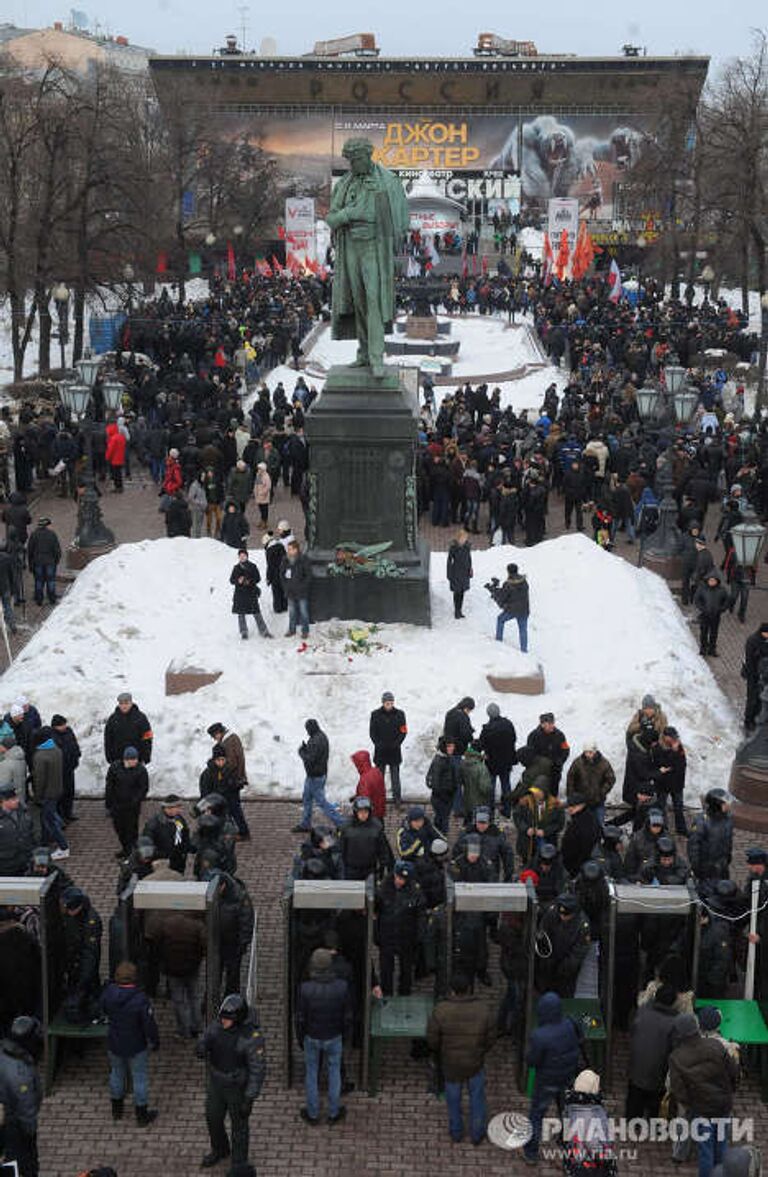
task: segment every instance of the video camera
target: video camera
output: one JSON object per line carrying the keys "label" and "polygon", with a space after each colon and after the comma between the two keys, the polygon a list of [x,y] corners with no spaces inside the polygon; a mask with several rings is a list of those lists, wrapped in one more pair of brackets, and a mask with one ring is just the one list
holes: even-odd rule
{"label": "video camera", "polygon": [[493,596],[498,590],[500,582],[498,577],[492,577],[489,582],[484,585],[484,588]]}

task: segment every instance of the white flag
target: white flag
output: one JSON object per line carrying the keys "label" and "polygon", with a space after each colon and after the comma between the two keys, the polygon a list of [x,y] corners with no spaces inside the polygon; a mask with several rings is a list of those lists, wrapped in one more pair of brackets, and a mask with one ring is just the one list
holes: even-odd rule
{"label": "white flag", "polygon": [[620,268],[615,258],[611,262],[608,277],[610,289],[609,300],[616,304],[621,299],[623,291]]}

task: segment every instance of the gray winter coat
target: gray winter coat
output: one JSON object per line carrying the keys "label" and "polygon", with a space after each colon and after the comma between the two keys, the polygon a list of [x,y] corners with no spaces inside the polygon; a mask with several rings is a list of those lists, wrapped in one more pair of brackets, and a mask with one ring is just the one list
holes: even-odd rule
{"label": "gray winter coat", "polygon": [[630,1040],[629,1082],[645,1091],[654,1092],[659,1091],[664,1087],[675,1022],[678,1012],[675,1006],[666,1006],[655,1001],[638,1007],[633,1023]]}

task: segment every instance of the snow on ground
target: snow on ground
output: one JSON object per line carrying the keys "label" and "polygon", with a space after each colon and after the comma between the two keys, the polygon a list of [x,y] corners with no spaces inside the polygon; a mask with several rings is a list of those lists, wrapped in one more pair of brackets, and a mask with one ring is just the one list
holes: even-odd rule
{"label": "snow on ground", "polygon": [[[350,622],[330,622],[313,626],[308,651],[299,653],[297,640],[284,637],[285,615],[273,617],[267,591],[261,601],[275,640],[241,640],[230,607],[233,551],[212,540],[164,539],[123,546],[90,565],[2,679],[3,710],[21,693],[28,694],[47,720],[54,711],[68,716],[84,751],[77,788],[92,795],[103,788],[102,726],[120,690],[130,689],[149,717],[156,737],[150,776],[154,796],[173,791],[192,797],[211,746],[205,728],[218,719],[243,737],[252,789],[297,797],[304,783],[297,751],[306,717],[317,717],[331,740],[329,793],[339,801],[352,795],[355,778],[348,756],[367,742],[369,714],[389,688],[408,715],[409,734],[404,751],[404,783],[408,792],[420,792],[445,711],[467,693],[476,699],[475,728],[480,730],[488,703],[495,700],[514,721],[521,742],[543,711],[552,709],[577,755],[587,739],[596,738],[622,780],[625,726],[643,694],[652,691],[680,731],[689,753],[689,797],[694,800],[702,788],[726,783],[738,728],[731,709],[702,658],[664,581],[605,552],[582,536],[569,536],[526,550],[496,548],[474,554],[474,585],[465,602],[466,621],[454,622],[445,576],[445,553],[431,555],[433,629],[387,624],[371,639],[384,644],[369,656],[345,653]],[[482,586],[492,574],[502,577],[508,560],[516,558],[531,584],[530,655],[519,653],[516,624],[509,622],[503,646],[493,639],[497,609]],[[164,675],[171,662],[224,672],[217,682],[193,694],[164,697]],[[485,675],[527,673],[541,662],[546,678],[546,695],[535,697],[494,694]],[[263,570],[262,550],[253,557]]]}
{"label": "snow on ground", "polygon": [[[496,381],[492,375],[542,363],[542,355],[534,340],[530,326],[526,323],[508,326],[505,318],[476,315],[464,318],[450,318],[451,338],[460,342],[460,349],[450,372],[458,387],[468,377],[487,379],[491,388],[500,387],[502,407],[511,405],[516,412],[528,411],[538,414],[546,387],[554,382],[561,393],[567,383],[567,373],[548,364],[542,368],[533,368],[529,374],[516,381]],[[330,328],[326,327],[319,335],[306,358],[305,380],[319,388],[323,387],[325,375],[333,365],[350,363],[356,356],[357,341],[336,341],[331,338]],[[287,392],[291,393],[299,374],[293,369],[282,365],[270,373],[266,381],[271,391],[281,379]],[[388,356],[387,363],[393,367],[417,365],[420,356]],[[445,394],[454,390],[454,385],[436,386],[435,394],[438,404]]]}

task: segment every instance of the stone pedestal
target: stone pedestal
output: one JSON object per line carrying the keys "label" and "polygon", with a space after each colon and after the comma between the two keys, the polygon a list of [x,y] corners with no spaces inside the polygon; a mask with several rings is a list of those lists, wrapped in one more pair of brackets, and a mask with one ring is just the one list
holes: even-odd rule
{"label": "stone pedestal", "polygon": [[643,552],[642,566],[662,577],[668,581],[679,581],[682,577],[682,557],[678,555],[668,555],[650,552]]}
{"label": "stone pedestal", "polygon": [[768,729],[763,725],[749,738],[743,742],[737,751],[731,770],[729,789],[733,796],[732,813],[735,827],[764,834],[768,833],[768,740]]}
{"label": "stone pedestal", "polygon": [[66,554],[66,563],[68,568],[74,571],[80,571],[95,559],[114,550],[117,545],[112,543],[103,546],[95,547],[80,547],[75,544],[68,546]]}
{"label": "stone pedestal", "polygon": [[406,320],[405,331],[406,337],[410,339],[426,340],[433,341],[437,335],[437,319],[433,316],[426,317],[412,315]]}
{"label": "stone pedestal", "polygon": [[[367,368],[331,368],[323,393],[307,415],[306,428],[310,449],[308,537],[313,576],[311,611],[312,620],[342,619],[430,624],[429,561],[427,547],[419,541],[415,470],[416,422],[413,410],[401,390],[396,375],[388,372],[380,381],[373,378]],[[338,546],[350,543],[369,545],[389,541],[392,545],[383,558],[395,564],[400,575],[389,576],[333,574],[330,570]]]}

